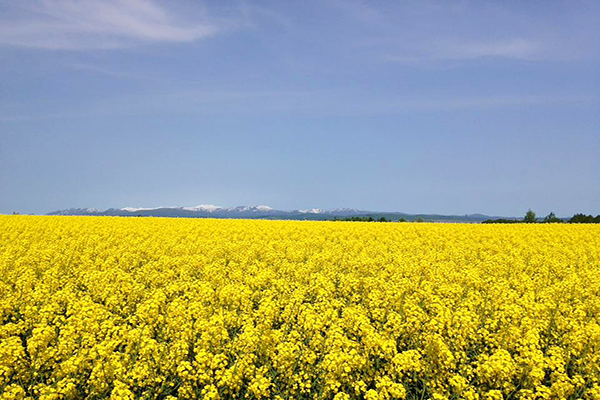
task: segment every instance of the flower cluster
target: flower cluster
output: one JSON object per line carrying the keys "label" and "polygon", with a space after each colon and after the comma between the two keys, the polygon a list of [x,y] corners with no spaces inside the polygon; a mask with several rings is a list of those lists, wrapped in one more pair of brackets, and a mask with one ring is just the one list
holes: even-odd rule
{"label": "flower cluster", "polygon": [[600,399],[600,225],[502,225],[366,223],[144,218],[0,216],[0,394],[3,399],[155,398],[172,399],[426,399]]}

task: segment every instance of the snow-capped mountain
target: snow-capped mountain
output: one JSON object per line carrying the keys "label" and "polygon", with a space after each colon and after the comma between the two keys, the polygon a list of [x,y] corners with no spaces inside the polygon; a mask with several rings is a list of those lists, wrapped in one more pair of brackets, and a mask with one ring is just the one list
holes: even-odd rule
{"label": "snow-capped mountain", "polygon": [[73,208],[55,211],[46,215],[109,216],[129,216],[162,217],[214,218],[248,218],[277,219],[310,220],[325,220],[342,219],[350,217],[371,217],[377,219],[383,217],[394,220],[403,219],[413,220],[422,219],[432,221],[461,222],[480,222],[491,217],[479,214],[461,216],[424,214],[413,215],[396,212],[377,212],[351,208],[338,208],[328,209],[314,208],[294,210],[278,210],[266,205],[259,205],[228,207],[213,205],[202,204],[195,206],[158,207],[136,207],[112,208],[104,210],[93,208]]}
{"label": "snow-capped mountain", "polygon": [[[127,207],[120,209],[121,210],[129,212],[133,212],[146,211],[154,210],[159,208],[161,207],[151,208],[142,208],[130,207]],[[101,210],[97,210],[100,212],[101,212]]]}
{"label": "snow-capped mountain", "polygon": [[338,216],[352,216],[370,213],[367,211],[348,208],[324,209],[316,208],[297,210],[278,210],[266,205],[253,205],[247,206],[225,207],[207,204],[202,204],[197,206],[153,207],[126,207],[117,209],[113,208],[104,210],[89,208],[74,208],[55,211],[48,214],[51,215],[109,215],[126,216],[130,215],[155,216],[206,217],[204,216],[221,217],[278,217],[282,218],[291,217],[294,219],[325,219],[325,217]]}
{"label": "snow-capped mountain", "polygon": [[346,216],[351,215],[361,215],[370,212],[364,210],[349,208],[343,208],[325,209],[313,208],[311,209],[305,209],[297,210],[298,212],[306,214],[315,214],[342,215]]}
{"label": "snow-capped mountain", "polygon": [[212,212],[219,211],[224,209],[223,207],[212,205],[196,205],[198,206],[188,207],[182,207],[182,209],[189,211],[199,211]]}
{"label": "snow-capped mountain", "polygon": [[288,211],[276,210],[269,206],[263,205],[240,206],[234,207],[226,207],[203,204],[195,206],[176,206],[168,207],[164,206],[156,207],[136,207],[112,208],[103,210],[92,208],[73,208],[55,211],[47,214],[50,215],[102,215],[125,216],[161,216],[184,217],[223,217],[242,218],[246,216],[256,217],[286,215],[297,211]]}
{"label": "snow-capped mountain", "polygon": [[297,210],[301,213],[316,214],[317,214],[321,213],[321,209],[315,208],[311,209]]}

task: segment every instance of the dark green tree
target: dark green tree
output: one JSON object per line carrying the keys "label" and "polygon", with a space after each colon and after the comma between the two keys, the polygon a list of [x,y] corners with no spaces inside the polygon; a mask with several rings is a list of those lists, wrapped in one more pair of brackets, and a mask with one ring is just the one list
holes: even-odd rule
{"label": "dark green tree", "polygon": [[536,221],[536,214],[530,208],[525,215],[524,219],[523,220],[524,223],[535,223]]}
{"label": "dark green tree", "polygon": [[578,213],[573,216],[569,221],[569,223],[600,223],[600,215],[593,217],[593,215],[587,215],[582,213]]}
{"label": "dark green tree", "polygon": [[543,222],[546,223],[561,223],[564,221],[559,218],[557,218],[555,214],[552,212],[551,212],[544,218]]}

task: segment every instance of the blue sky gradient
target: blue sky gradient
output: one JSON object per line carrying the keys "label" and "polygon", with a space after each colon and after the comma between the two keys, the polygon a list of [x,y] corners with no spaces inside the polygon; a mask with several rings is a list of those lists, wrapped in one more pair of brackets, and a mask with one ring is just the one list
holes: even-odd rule
{"label": "blue sky gradient", "polygon": [[115,0],[35,0],[24,2],[0,0],[0,212],[42,213],[68,207],[139,207],[211,204],[226,206],[264,204],[280,209],[351,207],[380,211],[521,216],[530,207],[543,216],[552,211],[563,217],[578,212],[600,214],[600,3],[595,1],[457,1],[409,1],[393,2],[319,1],[288,2]]}

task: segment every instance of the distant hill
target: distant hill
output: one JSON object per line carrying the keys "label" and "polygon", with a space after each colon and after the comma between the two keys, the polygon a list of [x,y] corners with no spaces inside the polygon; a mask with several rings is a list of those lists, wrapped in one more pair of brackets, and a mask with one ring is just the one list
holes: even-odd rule
{"label": "distant hill", "polygon": [[152,217],[197,218],[230,218],[263,219],[314,220],[330,220],[351,217],[371,217],[375,219],[384,218],[394,221],[402,219],[409,221],[415,221],[419,220],[435,222],[460,222],[479,223],[485,220],[502,217],[491,216],[480,214],[458,215],[424,214],[410,214],[399,212],[387,212],[371,211],[348,208],[327,209],[277,210],[265,205],[253,206],[223,207],[212,205],[199,205],[191,207],[169,207],[141,208],[137,207],[113,208],[103,210],[91,208],[72,208],[50,212],[46,215],[110,216],[122,216],[133,217],[137,216]]}

